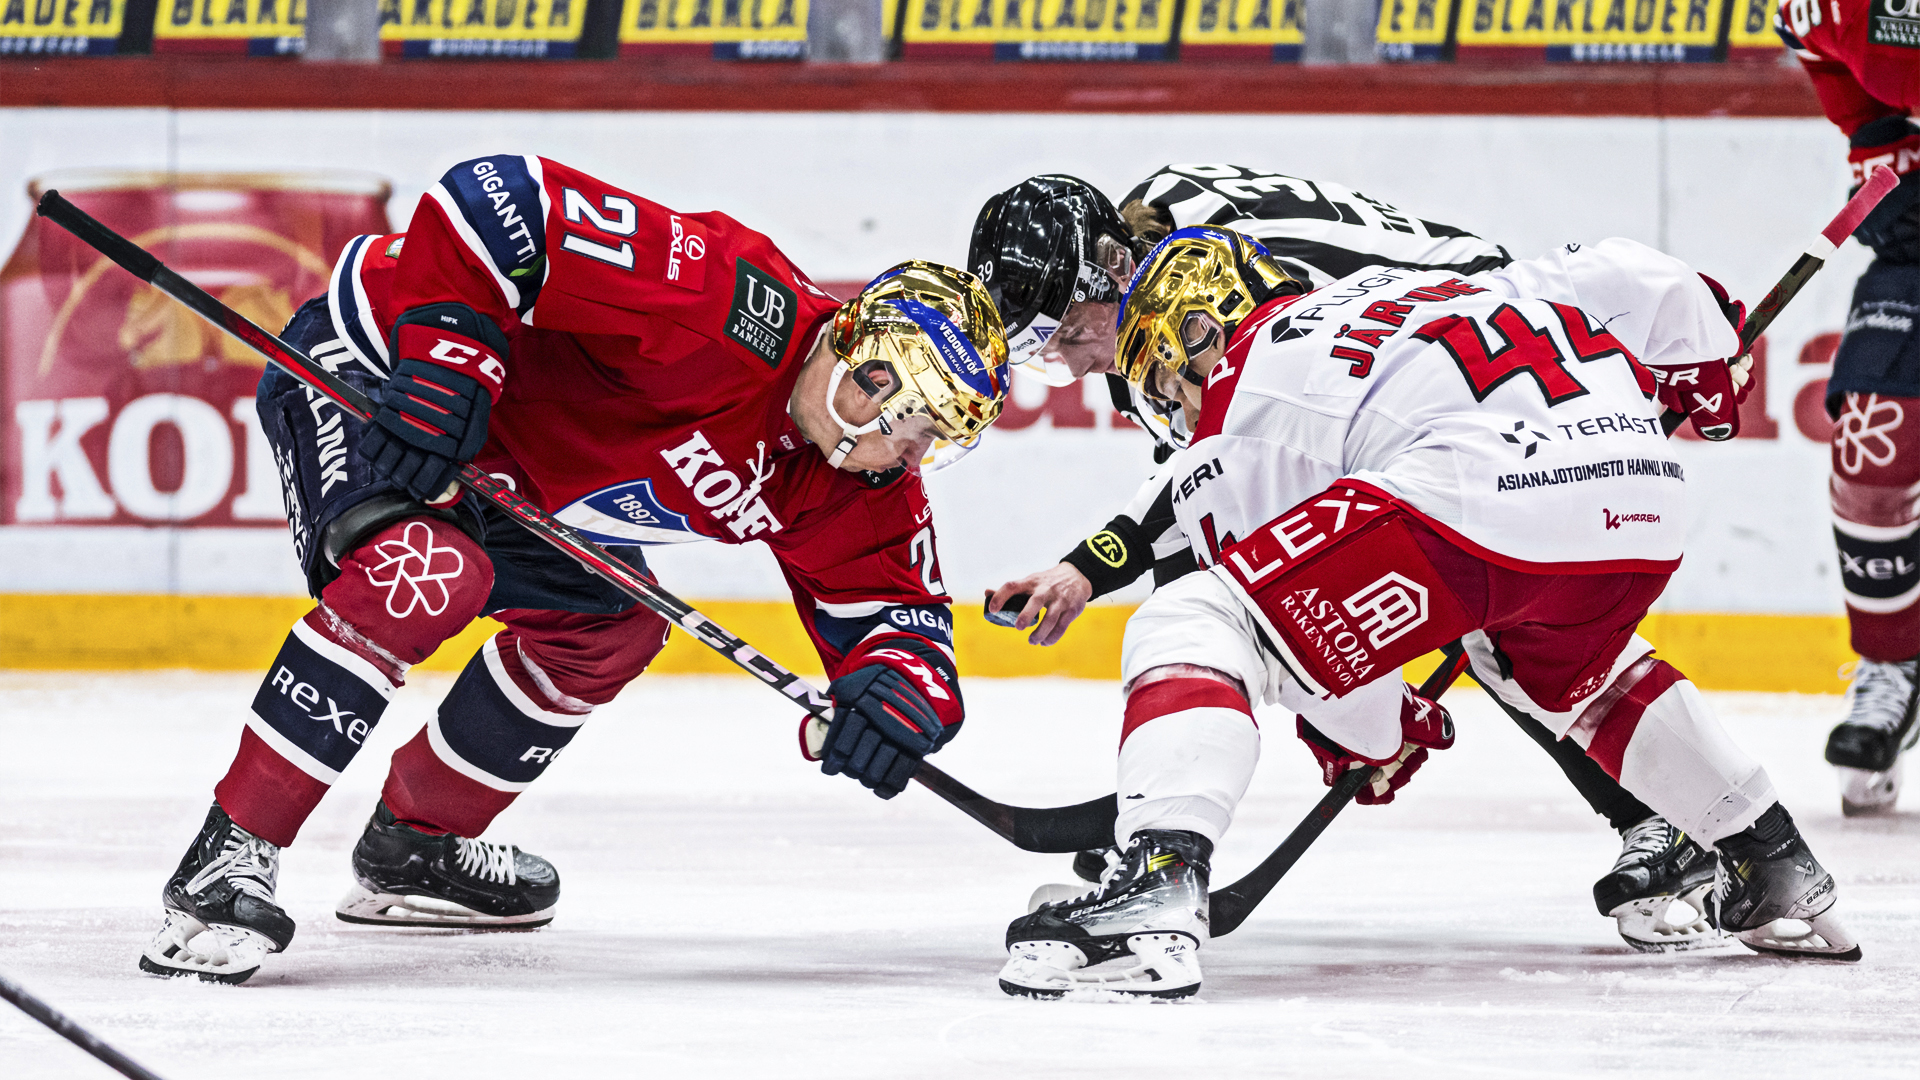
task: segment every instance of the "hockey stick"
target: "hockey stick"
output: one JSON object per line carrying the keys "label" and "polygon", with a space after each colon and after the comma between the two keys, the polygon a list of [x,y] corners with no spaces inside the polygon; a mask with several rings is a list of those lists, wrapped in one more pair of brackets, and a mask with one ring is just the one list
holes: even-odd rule
{"label": "hockey stick", "polygon": [[[1355,767],[1337,779],[1329,791],[1273,852],[1253,870],[1226,888],[1210,893],[1209,930],[1214,939],[1230,933],[1240,925],[1371,778],[1375,770]],[[1456,641],[1444,647],[1441,663],[1416,691],[1430,700],[1437,700],[1468,666],[1462,642]]]}
{"label": "hockey stick", "polygon": [[[473,464],[461,465],[457,481],[590,571],[691,634],[812,714],[811,735],[822,739],[834,705],[828,696],[726,630]],[[150,284],[255,351],[356,418],[367,421],[375,407],[368,396],[173,271],[151,255],[50,190],[41,197],[36,211],[142,280]],[[1006,840],[1031,851],[1068,852],[1110,844],[1117,804],[1113,795],[1062,808],[1013,807],[987,798],[924,761],[913,778]]]}
{"label": "hockey stick", "polygon": [[[1740,335],[1740,347],[1734,359],[1745,356],[1780,313],[1870,213],[1899,183],[1898,175],[1888,166],[1877,166],[1867,180],[1842,209],[1806,246],[1789,269],[1748,315]],[[1670,437],[1687,418],[1683,413],[1669,412],[1662,417],[1663,428]]]}
{"label": "hockey stick", "polygon": [[0,996],[27,1014],[131,1080],[162,1080],[157,1075],[126,1056],[62,1013],[54,1009],[5,976],[0,974]]}

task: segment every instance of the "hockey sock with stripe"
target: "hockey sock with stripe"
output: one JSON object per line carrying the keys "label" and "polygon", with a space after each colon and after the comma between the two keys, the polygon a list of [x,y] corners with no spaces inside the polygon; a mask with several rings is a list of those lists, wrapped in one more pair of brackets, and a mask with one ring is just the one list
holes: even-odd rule
{"label": "hockey sock with stripe", "polygon": [[1750,826],[1778,797],[1764,768],[1734,744],[1694,685],[1668,663],[1648,656],[1625,669],[1581,714],[1568,735],[1624,787],[1681,830],[1705,845]]}
{"label": "hockey sock with stripe", "polygon": [[1853,648],[1866,658],[1886,662],[1905,661],[1920,653],[1920,524],[1920,414],[1920,399],[1851,392],[1842,395],[1842,410],[1834,429],[1830,491],[1834,530]]}
{"label": "hockey sock with stripe", "polygon": [[1197,833],[1216,843],[1229,827],[1236,807],[1250,782],[1260,751],[1260,736],[1246,699],[1233,687],[1212,678],[1176,676],[1135,687],[1128,696],[1118,761],[1119,812],[1115,825],[1116,842],[1124,848],[1133,834],[1143,829],[1184,830]]}

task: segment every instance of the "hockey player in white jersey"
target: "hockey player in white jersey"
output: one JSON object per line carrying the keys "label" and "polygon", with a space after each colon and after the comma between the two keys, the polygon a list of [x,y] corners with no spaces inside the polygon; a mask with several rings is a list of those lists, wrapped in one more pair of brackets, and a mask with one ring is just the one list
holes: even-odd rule
{"label": "hockey player in white jersey", "polygon": [[1461,637],[1494,693],[1573,742],[1673,825],[1716,849],[1720,869],[1709,914],[1755,951],[1855,961],[1861,950],[1834,915],[1835,882],[1813,857],[1761,767],[1730,741],[1693,685],[1633,632],[1682,556],[1685,470],[1666,452],[1652,367],[1705,371],[1738,351],[1738,336],[1709,286],[1682,263],[1628,240],[1579,245],[1478,275],[1374,267],[1310,293],[1256,243],[1227,229],[1178,229],[1142,261],[1122,304],[1117,365],[1146,394],[1181,407],[1195,437],[1173,460],[1175,517],[1206,569],[1158,589],[1130,620],[1122,652],[1126,711],[1118,767],[1120,861],[1084,896],[1045,905],[1010,924],[1001,986],[1010,993],[1052,997],[1083,986],[1165,997],[1196,992],[1207,931],[1207,860],[1249,782],[1261,746],[1251,707],[1273,701],[1292,711],[1328,782],[1348,768],[1376,768],[1371,795],[1388,796],[1453,736],[1443,709],[1414,695],[1400,677],[1401,664]]}
{"label": "hockey player in white jersey", "polygon": [[[1116,208],[1101,192],[1074,176],[1034,176],[991,198],[978,216],[968,266],[984,278],[1009,330],[1010,357],[1026,374],[1058,386],[1080,377],[1105,377],[1114,406],[1154,436],[1156,465],[1186,444],[1190,431],[1176,403],[1151,400],[1113,371],[1118,300],[1135,262],[1176,227],[1211,224],[1231,228],[1260,242],[1290,276],[1316,289],[1372,265],[1471,274],[1506,266],[1512,259],[1503,247],[1459,228],[1424,218],[1341,185],[1223,163],[1164,166],[1135,186]],[[1623,788],[1580,750],[1503,701],[1512,720],[1549,755],[1588,804],[1622,837],[1621,855],[1591,890],[1599,914],[1613,918],[1624,941],[1641,951],[1673,951],[1719,943],[1720,937],[1700,914],[1701,900],[1713,881],[1713,863],[1703,849]],[[1056,644],[1089,600],[1127,586],[1151,570],[1156,587],[1195,569],[1194,557],[1173,523],[1171,478],[1163,468],[1112,519],[1050,567],[1005,582],[988,601],[993,610],[1021,594],[1030,598],[1014,619],[1036,645]],[[1106,865],[1106,852],[1089,851],[1075,858],[1075,874],[1094,882]]]}

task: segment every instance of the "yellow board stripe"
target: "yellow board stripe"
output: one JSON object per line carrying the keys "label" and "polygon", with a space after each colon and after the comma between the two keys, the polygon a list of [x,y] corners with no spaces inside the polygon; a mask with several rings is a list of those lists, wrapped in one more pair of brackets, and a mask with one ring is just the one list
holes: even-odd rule
{"label": "yellow board stripe", "polygon": [[[142,595],[0,595],[0,668],[113,670],[167,668],[249,670],[262,669],[277,652],[291,624],[312,606],[305,598]],[[1844,617],[1827,616],[1654,613],[1645,620],[1640,632],[1659,647],[1660,654],[1705,689],[1837,693],[1845,687],[1837,669],[1852,658]],[[1093,606],[1084,613],[1060,645],[1044,648],[1027,645],[1024,634],[986,624],[976,611],[959,611],[955,631],[960,671],[970,677],[1058,676],[1107,680],[1118,679],[1120,643],[1131,606]],[[776,660],[800,672],[818,676],[820,665],[791,605],[776,601],[695,601],[695,607]],[[651,669],[658,673],[724,673],[736,670],[731,663],[683,633],[676,633]],[[420,666],[428,670],[458,670],[499,625],[482,619]],[[1409,666],[1409,676],[1417,683],[1437,660],[1426,659]]]}

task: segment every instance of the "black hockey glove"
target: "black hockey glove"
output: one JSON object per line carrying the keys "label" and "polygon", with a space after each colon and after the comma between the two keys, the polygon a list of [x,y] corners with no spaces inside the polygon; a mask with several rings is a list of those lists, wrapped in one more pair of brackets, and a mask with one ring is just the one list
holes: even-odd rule
{"label": "black hockey glove", "polygon": [[391,379],[373,393],[380,406],[362,432],[358,448],[373,470],[423,502],[433,502],[445,494],[461,464],[471,460],[485,442],[491,398],[478,380],[421,360],[400,360]]}
{"label": "black hockey glove", "polygon": [[945,745],[956,734],[962,713],[958,690],[949,663],[929,644],[896,640],[899,646],[875,649],[864,658],[873,661],[833,681],[827,690],[835,703],[834,716],[822,747],[821,768],[825,774],[846,773],[886,800],[900,793],[928,754]]}

